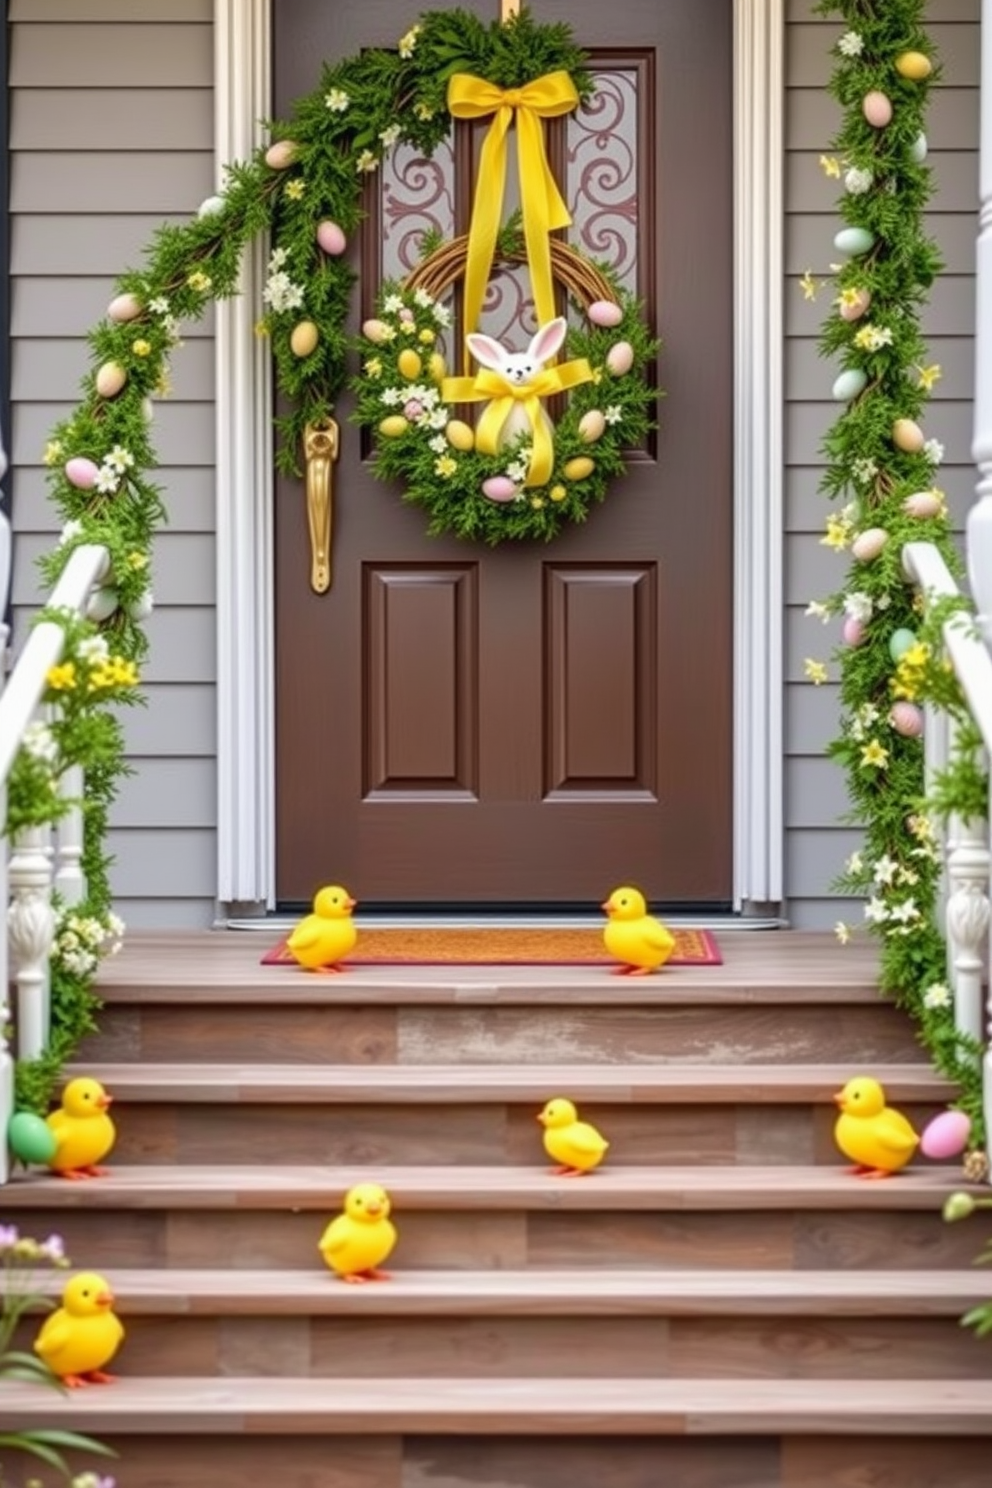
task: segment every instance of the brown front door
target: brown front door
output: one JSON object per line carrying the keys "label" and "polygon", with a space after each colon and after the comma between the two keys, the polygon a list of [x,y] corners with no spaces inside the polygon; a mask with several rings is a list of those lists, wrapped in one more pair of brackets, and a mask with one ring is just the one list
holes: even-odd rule
{"label": "brown front door", "polygon": [[[276,497],[277,887],[283,905],[309,900],[321,882],[342,881],[364,905],[592,906],[620,882],[638,883],[656,905],[722,905],[731,896],[732,338],[731,0],[611,0],[609,6],[534,0],[535,20],[568,22],[590,56],[599,87],[591,108],[562,125],[555,158],[566,162],[564,192],[573,218],[570,239],[587,257],[609,261],[641,297],[661,339],[659,431],[583,526],[570,528],[550,545],[513,543],[492,549],[425,535],[425,516],[371,476],[346,401],[338,408],[343,445],[335,476],[332,589],[313,594],[302,486],[280,477]],[[441,152],[429,173],[407,158],[394,158],[380,180],[373,252],[354,243],[355,265],[377,263],[353,311],[356,325],[375,297],[371,277],[401,277],[417,232],[435,221],[446,236],[464,230],[472,183],[457,176],[467,152]],[[393,46],[417,14],[395,0],[343,5],[296,0],[275,6],[276,115],[317,86],[321,59],[352,55],[366,45]],[[498,0],[466,0],[462,7],[494,20]]]}

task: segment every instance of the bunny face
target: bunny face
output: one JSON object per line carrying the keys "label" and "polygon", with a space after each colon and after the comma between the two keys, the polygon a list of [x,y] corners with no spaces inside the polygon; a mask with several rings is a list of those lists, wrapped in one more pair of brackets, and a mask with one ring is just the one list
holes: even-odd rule
{"label": "bunny face", "polygon": [[512,352],[491,337],[477,333],[468,334],[466,341],[471,353],[482,366],[500,373],[514,386],[527,386],[545,362],[557,353],[565,339],[567,324],[563,317],[558,317],[538,329],[525,352]]}

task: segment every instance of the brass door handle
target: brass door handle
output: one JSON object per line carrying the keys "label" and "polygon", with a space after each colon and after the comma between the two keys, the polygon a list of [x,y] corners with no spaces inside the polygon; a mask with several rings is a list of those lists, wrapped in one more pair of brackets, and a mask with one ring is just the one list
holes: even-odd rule
{"label": "brass door handle", "polygon": [[310,586],[315,593],[324,593],[331,587],[331,558],[333,495],[333,467],[339,455],[339,426],[332,417],[322,421],[307,424],[304,433],[304,445],[306,465],[306,502],[311,551]]}

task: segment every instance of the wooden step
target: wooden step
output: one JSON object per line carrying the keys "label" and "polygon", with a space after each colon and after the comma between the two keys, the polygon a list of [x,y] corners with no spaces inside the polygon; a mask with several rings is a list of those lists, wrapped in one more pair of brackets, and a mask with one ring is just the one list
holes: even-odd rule
{"label": "wooden step", "polygon": [[[491,1378],[600,1375],[607,1359],[616,1377],[873,1378],[883,1358],[888,1378],[986,1378],[988,1350],[958,1319],[986,1295],[975,1271],[875,1273],[609,1270],[450,1272],[397,1272],[379,1286],[345,1286],[323,1268],[311,1271],[112,1271],[108,1277],[128,1333],[116,1366],[125,1376],[245,1375],[376,1378],[396,1372],[438,1377],[457,1375]],[[30,1317],[17,1342],[29,1348],[38,1322]],[[56,1296],[65,1280],[56,1274],[46,1278],[45,1292]]]}
{"label": "wooden step", "polygon": [[859,1181],[838,1166],[606,1166],[585,1179],[556,1178],[544,1167],[374,1165],[370,1167],[243,1166],[112,1166],[108,1177],[80,1185],[39,1173],[17,1177],[4,1191],[5,1211],[28,1233],[62,1232],[74,1260],[107,1266],[312,1268],[318,1234],[350,1185],[371,1177],[385,1184],[392,1197],[400,1236],[395,1260],[400,1269],[613,1266],[923,1269],[971,1265],[978,1243],[968,1225],[945,1225],[940,1211],[947,1193],[963,1186],[951,1170],[920,1167],[880,1183]]}
{"label": "wooden step", "polygon": [[[87,1063],[66,1071],[96,1075],[114,1095],[118,1132],[115,1160],[126,1164],[241,1163],[522,1163],[542,1161],[541,1132],[534,1118],[547,1098],[558,1093],[570,1096],[611,1141],[610,1163],[643,1165],[683,1163],[837,1163],[838,1153],[832,1137],[837,1112],[831,1096],[854,1071],[846,1065],[534,1065],[470,1067],[465,1065],[349,1065],[117,1064]],[[886,1093],[919,1129],[952,1099],[956,1089],[921,1063],[885,1068]]]}

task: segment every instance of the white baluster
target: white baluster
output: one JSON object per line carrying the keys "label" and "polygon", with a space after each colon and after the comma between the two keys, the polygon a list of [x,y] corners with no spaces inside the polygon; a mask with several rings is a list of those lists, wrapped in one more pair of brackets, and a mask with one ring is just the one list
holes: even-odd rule
{"label": "white baluster", "polygon": [[85,896],[87,886],[81,865],[83,845],[83,815],[80,803],[83,797],[84,781],[82,767],[74,766],[64,772],[61,782],[61,795],[73,803],[64,817],[60,819],[56,829],[55,873],[54,880],[55,887],[67,905],[76,906]]}
{"label": "white baluster", "polygon": [[972,453],[979,475],[976,492],[978,498],[969,511],[966,525],[969,580],[987,644],[992,643],[992,0],[981,0],[981,88],[980,181],[979,232],[976,249],[976,318],[974,419]]}
{"label": "white baluster", "polygon": [[[929,795],[936,775],[946,769],[949,756],[949,717],[946,712],[931,705],[925,705],[924,756],[925,792]],[[948,896],[947,870],[948,832],[947,827],[939,821],[932,822],[934,842],[939,854],[940,869],[936,892],[935,912],[940,924],[945,924]]]}
{"label": "white baluster", "polygon": [[955,821],[947,858],[948,883],[947,928],[949,943],[949,960],[953,986],[955,1019],[958,1030],[980,1042],[983,1034],[984,972],[991,912],[989,894],[990,858],[987,821],[976,819]]}
{"label": "white baluster", "polygon": [[17,1007],[18,1053],[21,1058],[37,1058],[47,1047],[50,1015],[49,999],[50,979],[49,959],[55,931],[55,919],[51,896],[52,884],[51,859],[47,827],[33,827],[22,832],[15,843],[9,864],[10,902],[8,913],[8,935],[14,963],[14,980],[18,988]]}
{"label": "white baluster", "polygon": [[[8,959],[8,939],[5,931],[0,934],[0,1185],[9,1181],[9,1153],[6,1138],[7,1125],[14,1108],[14,1064],[5,1032],[10,1022]],[[2,831],[6,820],[6,782],[0,784],[0,904],[8,904],[8,844]],[[2,688],[5,670],[8,628],[0,623],[0,692]]]}

